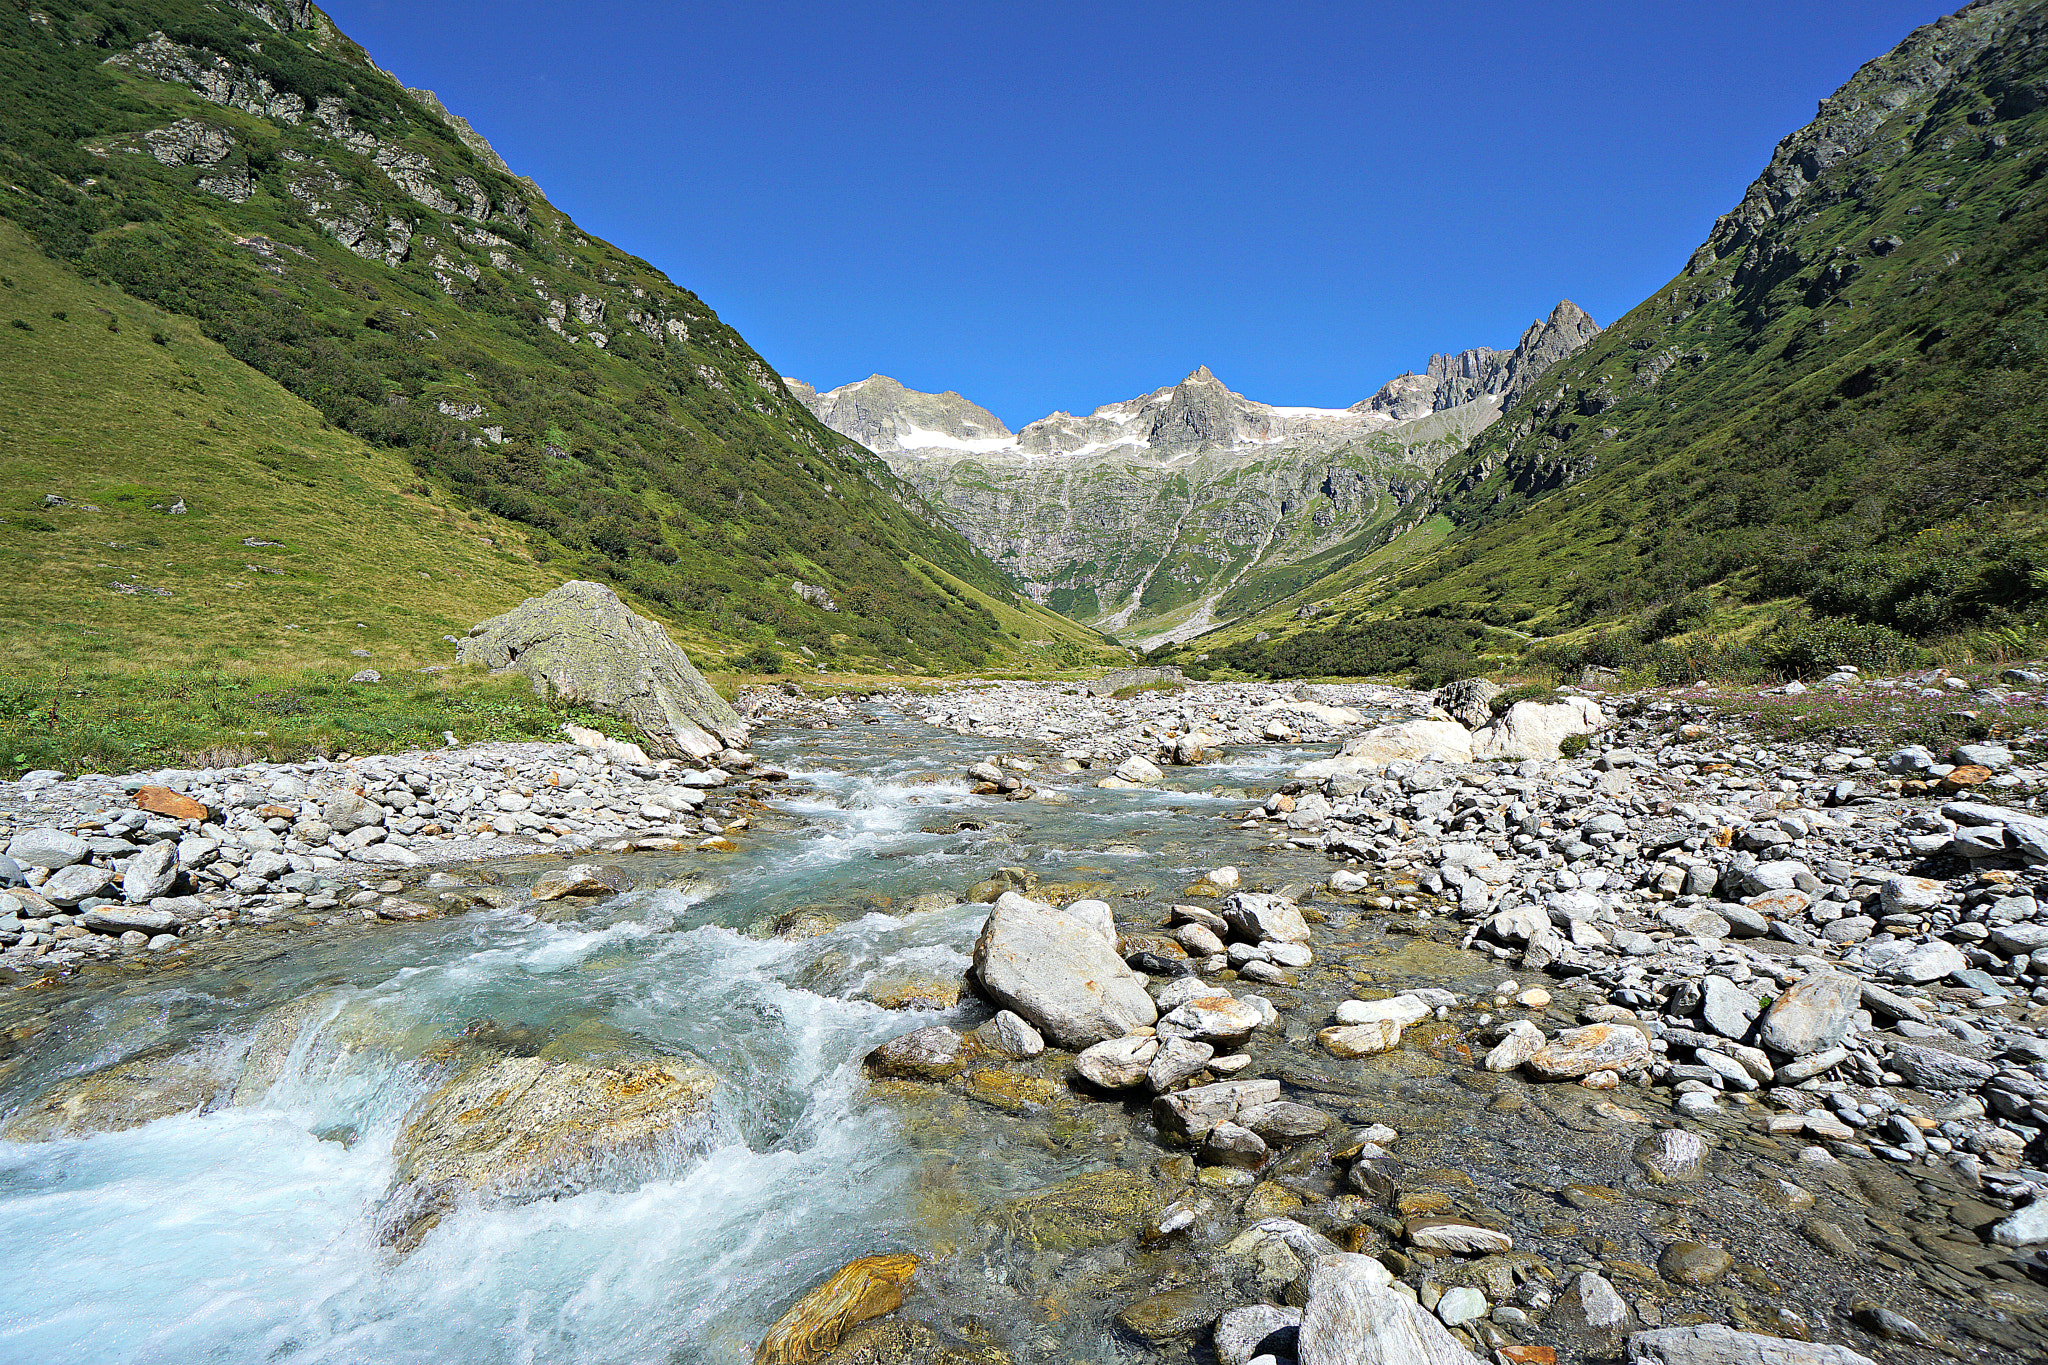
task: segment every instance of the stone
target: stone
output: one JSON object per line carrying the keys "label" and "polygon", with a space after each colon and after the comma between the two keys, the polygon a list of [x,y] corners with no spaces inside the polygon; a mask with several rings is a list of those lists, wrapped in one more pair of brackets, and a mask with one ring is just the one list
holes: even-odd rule
{"label": "stone", "polygon": [[1161,1039],[1156,1054],[1146,1069],[1143,1079],[1147,1087],[1155,1093],[1162,1093],[1201,1073],[1215,1056],[1215,1048],[1207,1042],[1188,1038],[1166,1037]]}
{"label": "stone", "polygon": [[882,967],[860,987],[857,997],[888,1010],[949,1010],[957,1006],[962,990],[962,981],[959,973],[912,966]]}
{"label": "stone", "polygon": [[1516,1020],[1507,1030],[1501,1041],[1484,1057],[1483,1064],[1487,1070],[1495,1072],[1509,1072],[1528,1062],[1545,1043],[1545,1036],[1537,1026],[1528,1020]]}
{"label": "stone", "polygon": [[166,894],[178,877],[177,844],[167,840],[150,845],[131,859],[123,872],[121,882],[123,898],[131,904],[141,904]]}
{"label": "stone", "polygon": [[1897,1043],[1892,1046],[1888,1058],[1888,1065],[1905,1077],[1910,1084],[1924,1090],[1975,1090],[1996,1073],[1996,1067],[1984,1061],[1917,1044]]}
{"label": "stone", "polygon": [[1836,1047],[1847,1033],[1861,998],[1861,987],[1856,978],[1840,971],[1816,971],[1783,990],[1764,1014],[1758,1029],[1759,1042],[1765,1047],[1780,1054],[1797,1058]]}
{"label": "stone", "polygon": [[1634,1149],[1633,1158],[1653,1180],[1663,1183],[1681,1182],[1695,1178],[1704,1168],[1706,1148],[1703,1140],[1691,1131],[1668,1127],[1642,1140]]}
{"label": "stone", "polygon": [[321,820],[337,834],[350,834],[360,829],[382,825],[387,815],[386,809],[380,804],[369,799],[360,792],[344,790],[332,794],[321,805]]}
{"label": "stone", "polygon": [[1707,1287],[1719,1282],[1734,1268],[1733,1258],[1724,1249],[1696,1241],[1681,1239],[1668,1244],[1660,1256],[1658,1266],[1659,1273],[1672,1282],[1695,1288]]}
{"label": "stone", "polygon": [[1310,937],[1310,931],[1296,903],[1282,896],[1260,893],[1238,892],[1232,894],[1225,903],[1223,916],[1232,931],[1252,942],[1271,940],[1293,943],[1306,943]]}
{"label": "stone", "polygon": [[83,862],[70,865],[55,872],[39,889],[44,899],[62,908],[69,909],[87,899],[100,896],[111,889],[115,878],[109,869]]}
{"label": "stone", "polygon": [[18,1111],[0,1131],[0,1138],[14,1142],[39,1142],[130,1129],[173,1114],[208,1111],[223,1097],[224,1081],[213,1069],[188,1058],[166,1053],[149,1053],[82,1076],[62,1080]]}
{"label": "stone", "polygon": [[1122,781],[1136,785],[1150,784],[1161,780],[1165,774],[1158,766],[1139,756],[1133,756],[1126,759],[1113,770],[1113,776]]}
{"label": "stone", "polygon": [[1190,998],[1159,1018],[1157,1026],[1161,1033],[1202,1040],[1221,1045],[1234,1046],[1244,1041],[1263,1021],[1263,1014],[1254,1005],[1221,992]]}
{"label": "stone", "polygon": [[1430,1016],[1434,1009],[1428,1002],[1413,994],[1405,994],[1385,999],[1372,1001],[1349,1000],[1339,1003],[1336,1012],[1336,1023],[1347,1025],[1361,1024],[1391,1020],[1404,1026],[1416,1023]]}
{"label": "stone", "polygon": [[172,912],[136,906],[101,906],[85,912],[81,917],[81,924],[94,932],[117,935],[138,932],[153,936],[161,933],[177,931],[178,919]]}
{"label": "stone", "polygon": [[1239,1109],[1234,1121],[1255,1132],[1269,1143],[1297,1141],[1317,1136],[1328,1130],[1332,1122],[1329,1115],[1313,1107],[1290,1101],[1276,1101]]}
{"label": "stone", "polygon": [[1058,1045],[1075,1051],[1156,1023],[1159,1011],[1139,979],[1093,926],[1009,891],[999,897],[974,946],[973,969],[984,990],[1001,1006],[1016,1012]]}
{"label": "stone", "polygon": [[1883,912],[1886,916],[1907,913],[1923,913],[1940,907],[1945,901],[1945,889],[1942,883],[1928,879],[1908,876],[1895,876],[1883,882],[1880,894]]}
{"label": "stone", "polygon": [[1218,1316],[1214,1291],[1198,1286],[1185,1286],[1155,1293],[1127,1305],[1115,1315],[1115,1322],[1124,1331],[1155,1345],[1162,1345],[1192,1336],[1211,1326]]}
{"label": "stone", "polygon": [[1295,1357],[1297,1333],[1303,1315],[1301,1309],[1262,1303],[1225,1312],[1217,1323],[1212,1337],[1219,1365],[1245,1365],[1261,1355]]}
{"label": "stone", "polygon": [[1632,1334],[1626,1344],[1630,1365],[1876,1365],[1871,1359],[1845,1347],[1774,1336],[1742,1332],[1722,1324],[1708,1323],[1695,1326],[1656,1329]]}
{"label": "stone", "polygon": [[1018,1059],[1026,1059],[1040,1055],[1045,1049],[1044,1039],[1031,1024],[1013,1011],[1001,1009],[986,1026],[995,1049],[1005,1056]]}
{"label": "stone", "polygon": [[81,862],[89,856],[89,847],[84,839],[72,834],[51,828],[36,828],[19,832],[8,842],[6,856],[24,866],[60,870]]}
{"label": "stone", "polygon": [[177,820],[206,821],[210,813],[207,807],[197,800],[164,786],[146,785],[136,790],[133,797],[137,808]]}
{"label": "stone", "polygon": [[1597,703],[1583,697],[1571,697],[1555,704],[1530,701],[1515,702],[1501,717],[1472,734],[1471,756],[1474,761],[1505,760],[1531,760],[1552,761],[1561,757],[1561,742],[1572,736],[1594,734],[1609,722]]}
{"label": "stone", "polygon": [[1398,1045],[1402,1034],[1402,1027],[1397,1021],[1389,1019],[1362,1024],[1334,1026],[1320,1030],[1318,1041],[1335,1056],[1349,1058],[1368,1056],[1389,1051]]}
{"label": "stone", "polygon": [[1380,726],[1347,741],[1340,757],[1363,761],[1363,766],[1382,768],[1390,762],[1419,760],[1436,757],[1445,761],[1461,763],[1472,761],[1472,733],[1454,721],[1417,720]]}
{"label": "stone", "polygon": [[1437,1305],[1436,1312],[1439,1320],[1447,1326],[1456,1326],[1475,1319],[1486,1313],[1488,1307],[1485,1296],[1479,1289],[1468,1286],[1460,1286],[1445,1290]]}
{"label": "stone", "polygon": [[2011,1248],[2021,1248],[2048,1244],[2048,1197],[2036,1197],[2032,1202],[2018,1209],[1993,1227],[1990,1237],[1995,1244]]}
{"label": "stone", "polygon": [[1249,1170],[1258,1168],[1268,1156],[1267,1144],[1256,1133],[1232,1120],[1222,1120],[1210,1129],[1204,1138],[1200,1158],[1205,1164],[1231,1166]]}
{"label": "stone", "polygon": [[821,1285],[808,1293],[772,1324],[753,1356],[753,1365],[810,1365],[832,1351],[850,1327],[897,1310],[902,1305],[904,1288],[920,1263],[917,1255],[903,1254],[862,1257],[849,1263]]}
{"label": "stone", "polygon": [[1894,980],[1918,984],[1934,982],[1968,968],[1968,961],[1956,945],[1940,940],[1921,943],[1901,941],[1866,950],[1865,961],[1870,968]]}
{"label": "stone", "polygon": [[633,882],[623,870],[610,865],[572,864],[565,867],[546,871],[537,878],[530,893],[535,901],[550,901],[570,896],[597,896],[617,894],[633,889]]}
{"label": "stone", "polygon": [[1134,1087],[1145,1080],[1151,1063],[1161,1050],[1160,1039],[1149,1036],[1129,1036],[1105,1040],[1084,1048],[1075,1059],[1074,1069],[1083,1079],[1103,1089],[1120,1090]]}
{"label": "stone", "polygon": [[2033,922],[2001,925],[1990,932],[1988,945],[2002,956],[2010,958],[2048,948],[2048,923]]}
{"label": "stone", "polygon": [[620,1172],[656,1165],[669,1168],[708,1149],[714,1130],[712,1103],[717,1078],[708,1070],[671,1059],[631,1060],[609,1068],[536,1057],[502,1057],[465,1069],[416,1105],[395,1143],[393,1184],[376,1218],[381,1242],[404,1253],[413,1249],[459,1199],[474,1197],[487,1205],[506,1206],[553,1198],[592,1188],[619,1188]]}
{"label": "stone", "polygon": [[914,1030],[882,1043],[867,1054],[863,1064],[871,1075],[921,1080],[944,1080],[959,1074],[973,1058],[972,1050],[962,1035],[942,1024]]}
{"label": "stone", "polygon": [[1378,1261],[1363,1255],[1342,1253],[1317,1259],[1308,1271],[1307,1292],[1297,1339],[1299,1365],[1479,1365],[1478,1359],[1418,1303],[1390,1288],[1392,1278]]}
{"label": "stone", "polygon": [[1153,1118],[1161,1129],[1191,1139],[1203,1138],[1216,1124],[1234,1118],[1241,1109],[1277,1101],[1280,1097],[1280,1083],[1276,1080],[1254,1080],[1221,1082],[1162,1095],[1152,1101]]}
{"label": "stone", "polygon": [[1625,1072],[1642,1068],[1652,1059],[1648,1040],[1641,1030],[1629,1024],[1605,1023],[1564,1030],[1532,1054],[1524,1066],[1541,1079],[1577,1079],[1602,1070]]}
{"label": "stone", "polygon": [[1700,981],[1702,990],[1700,1014],[1707,1027],[1724,1038],[1740,1039],[1747,1034],[1762,1009],[1759,1000],[1723,977],[1709,974]]}
{"label": "stone", "polygon": [[1475,730],[1491,724],[1493,717],[1489,704],[1502,692],[1499,685],[1486,678],[1472,678],[1452,682],[1436,689],[1430,699],[1432,705],[1469,730]]}
{"label": "stone", "polygon": [[1630,1309],[1610,1282],[1597,1273],[1587,1271],[1571,1277],[1557,1297],[1546,1321],[1548,1327],[1574,1338],[1594,1356],[1617,1355],[1622,1338],[1629,1328]]}
{"label": "stone", "polygon": [[1488,1254],[1512,1250],[1514,1240],[1507,1232],[1482,1226],[1452,1216],[1428,1216],[1409,1220],[1404,1230],[1405,1239],[1412,1245],[1426,1249],[1471,1254]]}
{"label": "stone", "polygon": [[495,673],[515,672],[532,680],[537,693],[546,691],[620,716],[640,730],[648,753],[666,757],[707,758],[726,748],[743,749],[749,729],[732,706],[716,693],[658,623],[631,612],[610,587],[574,579],[499,616],[477,624],[457,647],[457,663],[482,665]]}

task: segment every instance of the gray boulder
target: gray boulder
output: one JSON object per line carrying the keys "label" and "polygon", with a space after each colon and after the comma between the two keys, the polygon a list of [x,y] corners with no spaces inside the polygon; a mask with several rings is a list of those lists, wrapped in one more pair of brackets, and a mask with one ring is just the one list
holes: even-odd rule
{"label": "gray boulder", "polygon": [[973,949],[973,972],[993,1000],[1023,1017],[1055,1044],[1077,1051],[1157,1022],[1158,1009],[1142,983],[1093,925],[1007,891],[997,901]]}
{"label": "gray boulder", "polygon": [[1561,755],[1561,742],[1572,736],[1593,734],[1609,723],[1597,703],[1582,697],[1571,697],[1560,703],[1516,702],[1503,716],[1473,733],[1471,752],[1474,761],[1503,760],[1557,760]]}
{"label": "gray boulder", "polygon": [[1493,719],[1490,704],[1502,691],[1497,684],[1486,678],[1471,678],[1452,682],[1436,690],[1431,697],[1431,703],[1468,729],[1475,730],[1490,724]]}
{"label": "gray boulder", "polygon": [[1835,1047],[1845,1035],[1861,1000],[1861,985],[1855,977],[1836,971],[1815,971],[1782,992],[1764,1014],[1759,1027],[1759,1041],[1766,1047],[1787,1056],[1798,1057]]}
{"label": "gray boulder", "polygon": [[178,875],[177,844],[167,840],[149,846],[130,860],[122,875],[123,898],[131,904],[141,904],[166,894]]}
{"label": "gray boulder", "polygon": [[1796,1339],[1741,1332],[1722,1324],[1709,1323],[1689,1327],[1665,1328],[1636,1333],[1627,1340],[1627,1353],[1632,1365],[1875,1365],[1869,1358],[1842,1346],[1800,1341]]}
{"label": "gray boulder", "polygon": [[1299,1365],[1479,1365],[1478,1358],[1458,1342],[1427,1310],[1390,1288],[1391,1276],[1379,1262],[1365,1255],[1341,1253],[1318,1259],[1308,1273],[1306,1299],[1298,1334]]}
{"label": "gray boulder", "polygon": [[1252,942],[1271,940],[1292,943],[1306,942],[1311,934],[1296,904],[1278,895],[1248,892],[1231,894],[1222,914],[1233,932]]}
{"label": "gray boulder", "polygon": [[52,903],[65,908],[74,907],[84,900],[104,894],[111,886],[114,879],[110,870],[87,863],[77,863],[56,872],[40,889],[43,897]]}
{"label": "gray boulder", "polygon": [[336,793],[323,802],[321,808],[321,820],[336,833],[347,834],[361,828],[382,825],[388,813],[383,806],[354,791],[345,790]]}
{"label": "gray boulder", "polygon": [[133,931],[154,935],[177,931],[177,916],[166,910],[151,909],[132,906],[103,906],[87,912],[81,918],[84,927],[99,933],[117,935]]}
{"label": "gray boulder", "polygon": [[631,612],[610,588],[584,581],[571,581],[540,597],[527,599],[520,607],[474,626],[457,651],[458,662],[484,665],[495,673],[513,671],[532,679],[537,692],[550,688],[563,697],[623,716],[643,733],[649,754],[706,758],[727,747],[742,748],[749,732],[742,718],[710,686],[658,623]]}
{"label": "gray boulder", "polygon": [[83,838],[51,827],[20,831],[7,845],[6,854],[21,865],[55,870],[65,868],[84,860],[89,855],[89,846]]}

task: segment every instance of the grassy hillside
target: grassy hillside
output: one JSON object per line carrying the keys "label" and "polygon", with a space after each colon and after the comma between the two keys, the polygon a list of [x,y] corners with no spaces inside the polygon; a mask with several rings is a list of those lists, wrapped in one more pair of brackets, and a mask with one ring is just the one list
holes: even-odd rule
{"label": "grassy hillside", "polygon": [[[589,237],[428,102],[403,90],[309,4],[240,5],[189,0],[79,0],[0,10],[0,214],[69,276],[21,263],[0,304],[15,310],[0,401],[39,434],[10,460],[0,511],[36,544],[10,547],[8,594],[29,620],[71,621],[73,635],[10,640],[17,651],[85,649],[103,613],[166,647],[318,659],[348,644],[357,616],[409,659],[451,625],[572,576],[608,581],[666,619],[686,644],[731,653],[802,647],[831,662],[964,668],[1021,650],[983,599],[1044,618],[875,459],[814,421],[755,353],[699,300],[644,263]],[[129,603],[97,604],[117,570],[149,580]],[[147,512],[163,492],[188,498],[183,518]],[[795,579],[829,589],[836,612],[792,592]],[[289,624],[318,635],[308,654],[274,636]],[[237,560],[243,536],[286,542]],[[42,508],[46,492],[103,509]],[[4,249],[20,260],[24,238],[10,229]]]}
{"label": "grassy hillside", "polygon": [[[1923,29],[1863,69],[1778,149],[1769,168],[1673,281],[1564,363],[1452,463],[1388,538],[1398,546],[1434,517],[1453,529],[1425,552],[1372,578],[1310,583],[1251,628],[1328,635],[1322,622],[1292,622],[1293,605],[1336,597],[1357,614],[1352,630],[1384,633],[1391,619],[1473,621],[1581,642],[1579,654],[1600,661],[1694,670],[1763,611],[1819,618],[1837,655],[1898,653],[1911,638],[2032,637],[2048,599],[2048,325],[2048,123],[2048,4],[1993,0]],[[1191,651],[1226,649],[1244,667],[1270,666],[1280,645],[1201,640]]]}

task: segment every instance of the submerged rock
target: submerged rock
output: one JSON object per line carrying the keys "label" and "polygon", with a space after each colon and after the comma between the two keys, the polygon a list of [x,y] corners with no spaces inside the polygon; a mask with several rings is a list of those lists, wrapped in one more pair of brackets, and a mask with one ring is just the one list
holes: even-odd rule
{"label": "submerged rock", "polygon": [[574,579],[503,614],[474,626],[457,648],[457,662],[480,664],[495,672],[517,672],[533,680],[535,686],[622,716],[641,731],[651,754],[706,758],[727,747],[743,748],[749,729],[732,706],[715,692],[658,623],[633,613],[608,586]]}
{"label": "submerged rock", "polygon": [[851,1327],[901,1308],[904,1288],[921,1262],[915,1254],[867,1256],[849,1263],[821,1285],[804,1296],[772,1325],[753,1356],[753,1365],[809,1365],[832,1351]]}
{"label": "submerged rock", "polygon": [[175,1054],[153,1053],[64,1081],[21,1110],[0,1131],[0,1138],[16,1142],[39,1142],[128,1129],[175,1114],[207,1110],[223,1097],[224,1079],[212,1069]]}
{"label": "submerged rock", "polygon": [[632,1186],[642,1177],[703,1151],[712,1133],[713,1072],[683,1062],[646,1060],[607,1067],[507,1056],[467,1069],[418,1104],[394,1146],[394,1182],[379,1215],[380,1239],[403,1253],[414,1248],[459,1198],[472,1193],[493,1204],[518,1204],[603,1187]]}

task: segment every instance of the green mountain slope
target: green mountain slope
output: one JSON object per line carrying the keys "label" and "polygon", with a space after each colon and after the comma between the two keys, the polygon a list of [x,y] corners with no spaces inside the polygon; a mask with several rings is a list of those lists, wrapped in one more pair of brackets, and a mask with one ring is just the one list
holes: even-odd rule
{"label": "green mountain slope", "polygon": [[1312,584],[1260,620],[1238,623],[1232,656],[1255,667],[1263,655],[1244,635],[1288,630],[1290,606],[1329,597],[1358,614],[1354,632],[1392,616],[1445,616],[1551,634],[1606,623],[1642,643],[1684,632],[1741,603],[1800,598],[1815,612],[1924,637],[2038,619],[2048,596],[2048,520],[2041,516],[2048,423],[2048,4],[1990,0],[1926,27],[1863,68],[1777,149],[1769,167],[1674,280],[1553,371],[1446,469],[1388,540],[1418,553],[1382,558],[1373,575]]}
{"label": "green mountain slope", "polygon": [[[520,560],[491,591],[426,612],[480,615],[506,592],[578,576],[610,581],[693,638],[745,650],[779,641],[836,661],[959,667],[1026,652],[1021,638],[1073,634],[1012,594],[1006,581],[873,457],[818,424],[738,335],[652,267],[582,233],[431,96],[406,92],[309,3],[204,3],[200,0],[82,0],[0,10],[0,212],[77,276],[191,321],[198,333],[311,408],[265,436],[287,466],[313,468],[346,443],[394,454],[409,468],[415,527],[475,515],[510,525]],[[130,439],[154,489],[190,482],[206,431],[160,410],[146,441]],[[0,513],[40,516],[49,448],[34,457],[10,451]],[[17,411],[38,410],[51,376],[33,347],[0,380]],[[158,379],[114,365],[98,375],[110,410],[151,393]],[[357,593],[347,537],[308,541],[305,549]],[[305,496],[345,509],[353,492],[313,475]],[[248,522],[230,483],[209,496],[210,512]],[[79,446],[74,474],[120,452]],[[420,567],[431,575],[460,567],[424,546]],[[1022,613],[1010,629],[984,601]]]}

